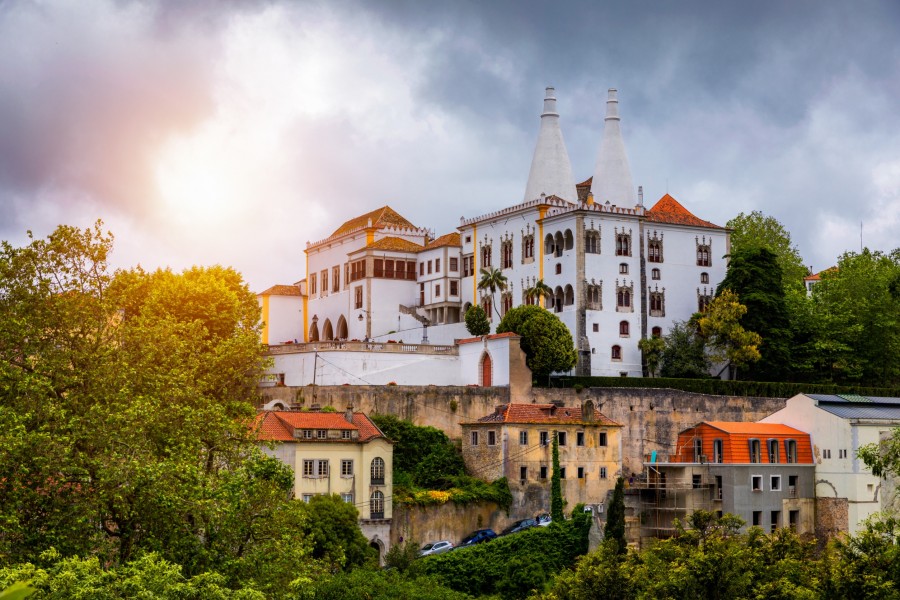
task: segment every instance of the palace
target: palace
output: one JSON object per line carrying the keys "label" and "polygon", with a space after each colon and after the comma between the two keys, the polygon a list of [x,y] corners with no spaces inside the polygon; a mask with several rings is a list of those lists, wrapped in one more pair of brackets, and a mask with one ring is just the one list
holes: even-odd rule
{"label": "palace", "polygon": [[[436,238],[387,206],[348,220],[326,238],[306,245],[306,278],[294,286],[276,286],[260,295],[266,329],[263,342],[272,344],[287,340],[310,342],[353,340],[367,342],[402,341],[452,345],[454,340],[469,337],[462,322],[466,309],[480,303],[495,326],[510,307],[537,302],[556,313],[571,331],[578,353],[577,375],[642,376],[640,338],[664,335],[674,322],[686,320],[708,303],[725,274],[730,242],[728,229],[698,218],[667,193],[650,208],[645,208],[642,189],[633,184],[622,135],[616,89],[609,89],[604,130],[593,175],[576,185],[560,125],[554,88],[547,88],[536,146],[522,202],[461,220],[456,230]],[[478,288],[483,272],[498,268],[506,279],[506,289],[492,291]],[[279,296],[288,296],[291,309],[274,311]],[[287,295],[276,290],[292,288]]]}

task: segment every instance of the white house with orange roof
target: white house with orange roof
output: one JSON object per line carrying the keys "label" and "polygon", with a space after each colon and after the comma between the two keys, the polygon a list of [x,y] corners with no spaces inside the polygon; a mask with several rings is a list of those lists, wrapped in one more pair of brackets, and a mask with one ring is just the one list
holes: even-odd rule
{"label": "white house with orange roof", "polygon": [[359,510],[359,522],[362,532],[382,556],[390,549],[390,531],[392,515],[392,444],[368,416],[348,409],[345,413],[329,412],[263,411],[258,414],[255,423],[258,439],[262,443],[264,452],[279,459],[293,470],[295,477],[294,497],[307,502],[315,495],[336,494]]}
{"label": "white house with orange roof", "polygon": [[262,315],[262,343],[271,345],[301,341],[304,337],[303,324],[303,289],[305,281],[302,288],[300,284],[294,285],[275,285],[257,295]]}
{"label": "white house with orange roof", "polygon": [[[641,376],[643,371],[639,339],[666,334],[676,321],[685,321],[709,302],[719,282],[724,278],[730,246],[729,230],[698,217],[667,193],[649,209],[644,206],[642,192],[633,183],[621,131],[617,91],[609,89],[604,130],[593,176],[576,186],[560,126],[554,89],[547,88],[538,138],[523,199],[519,203],[460,220],[458,231],[433,239],[430,231],[415,225],[387,206],[348,220],[327,238],[307,245],[307,276],[302,317],[305,342],[349,340],[449,345],[468,335],[462,322],[466,309],[477,303],[485,308],[494,326],[510,308],[534,301],[555,312],[571,331],[578,354],[576,375]],[[484,270],[501,269],[508,287],[493,293],[477,288]],[[526,293],[540,281],[549,286],[553,294],[537,301]]]}

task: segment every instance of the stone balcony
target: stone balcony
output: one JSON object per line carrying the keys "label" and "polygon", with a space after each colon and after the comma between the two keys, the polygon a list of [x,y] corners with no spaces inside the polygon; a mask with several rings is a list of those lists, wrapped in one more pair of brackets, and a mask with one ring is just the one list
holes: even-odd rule
{"label": "stone balcony", "polygon": [[391,342],[369,342],[332,340],[315,342],[272,345],[268,346],[267,355],[277,355],[316,352],[360,352],[393,353],[409,353],[439,355],[458,355],[458,347],[454,345],[440,345]]}

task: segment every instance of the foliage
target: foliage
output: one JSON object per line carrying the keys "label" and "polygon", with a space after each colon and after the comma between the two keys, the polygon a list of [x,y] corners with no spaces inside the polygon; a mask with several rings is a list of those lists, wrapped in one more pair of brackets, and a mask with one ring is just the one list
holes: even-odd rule
{"label": "foliage", "polygon": [[666,342],[661,338],[655,337],[641,339],[638,343],[638,347],[642,352],[647,371],[650,377],[656,376],[662,362],[662,358],[666,347]]}
{"label": "foliage", "polygon": [[404,542],[393,544],[384,557],[385,566],[391,569],[395,569],[401,573],[410,575],[417,571],[419,552],[419,542],[412,540],[407,540]]}
{"label": "foliage", "polygon": [[[481,278],[477,286],[479,290],[488,290],[492,297],[498,291],[503,291],[507,289],[508,285],[507,279],[502,270],[492,267],[488,267],[487,269],[483,268],[480,270]],[[500,315],[497,303],[492,301],[497,316],[500,317]]]}
{"label": "foliage", "polygon": [[490,334],[490,323],[484,309],[479,305],[472,305],[466,312],[464,318],[467,331],[474,336],[483,336]]}
{"label": "foliage", "polygon": [[577,360],[577,356],[571,334],[568,329],[556,315],[538,306],[523,305],[507,311],[497,328],[497,333],[512,332],[521,336],[521,347],[526,356],[526,364],[535,375],[542,376],[555,372],[567,371],[573,368]]}
{"label": "foliage", "polygon": [[788,294],[792,289],[803,293],[803,279],[807,274],[807,270],[796,246],[792,242],[790,234],[779,221],[758,211],[754,211],[749,214],[741,213],[727,222],[727,227],[731,228],[731,254],[740,253],[746,250],[764,248],[774,254],[780,271],[783,291]]}
{"label": "foliage", "polygon": [[0,592],[0,600],[23,600],[35,593],[35,589],[25,582],[17,582]]}
{"label": "foliage", "polygon": [[704,341],[697,333],[697,326],[691,322],[675,322],[664,339],[665,346],[660,357],[660,376],[668,378],[709,378],[710,363],[706,354]]}
{"label": "foliage", "polygon": [[563,509],[564,507],[564,501],[561,489],[561,469],[559,456],[558,431],[552,431],[552,463],[551,486],[551,492],[550,513],[553,521],[562,521],[564,517]]}
{"label": "foliage", "polygon": [[547,527],[538,527],[471,547],[460,548],[448,553],[421,559],[421,572],[433,576],[445,586],[474,596],[501,593],[506,597],[510,594],[519,594],[510,597],[524,597],[523,590],[524,585],[540,586],[544,579],[530,572],[526,577],[521,571],[522,565],[527,565],[527,569],[543,572],[546,578],[573,564],[578,556],[587,551],[587,542],[591,519],[590,515],[576,509],[571,519],[552,523]]}
{"label": "foliage", "polygon": [[700,335],[705,340],[713,361],[720,362],[725,361],[737,368],[743,367],[760,359],[760,354],[758,348],[762,338],[754,332],[745,330],[740,324],[741,319],[748,310],[741,304],[737,295],[729,289],[724,289],[708,306],[697,321]]}
{"label": "foliage", "polygon": [[[726,290],[731,290],[746,308],[745,314],[739,316],[740,326],[749,332],[754,332],[761,337],[761,343],[749,343],[731,342],[730,347],[758,345],[759,360],[754,360],[747,355],[739,361],[731,360],[733,364],[747,366],[754,363],[748,370],[745,378],[778,381],[790,378],[791,361],[792,333],[780,266],[776,254],[765,248],[749,248],[744,250],[732,251],[726,276],[719,286],[717,292],[717,300],[722,297]],[[715,306],[715,301],[708,309],[708,313],[721,307],[726,315],[730,314],[730,308]]]}
{"label": "foliage", "polygon": [[625,516],[624,493],[624,478],[620,476],[617,480],[616,484],[607,514],[607,519],[604,531],[604,539],[614,541],[618,552],[623,554],[627,549],[627,541],[625,535]]}
{"label": "foliage", "polygon": [[382,571],[356,570],[349,573],[344,573],[318,581],[300,597],[318,600],[338,600],[355,599],[378,600],[469,600],[471,596],[451,589],[442,585],[435,577],[409,577],[396,570]]}
{"label": "foliage", "polygon": [[543,279],[537,279],[532,286],[524,290],[524,296],[526,300],[542,300],[552,296],[553,292],[552,288],[545,283]]}
{"label": "foliage", "polygon": [[869,529],[850,539],[833,541],[824,562],[828,570],[824,583],[822,596],[828,598],[874,598],[896,600],[900,597],[900,547],[895,536],[891,533]]}
{"label": "foliage", "polygon": [[308,505],[308,516],[302,530],[306,537],[312,544],[312,558],[322,561],[334,570],[361,566],[376,559],[373,549],[369,547],[367,541],[357,525],[359,512],[353,504],[344,501],[336,494],[313,496]]}

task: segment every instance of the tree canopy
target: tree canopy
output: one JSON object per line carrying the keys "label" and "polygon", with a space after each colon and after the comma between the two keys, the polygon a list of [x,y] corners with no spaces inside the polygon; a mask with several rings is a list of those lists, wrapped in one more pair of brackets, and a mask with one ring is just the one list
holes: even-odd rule
{"label": "tree canopy", "polygon": [[489,335],[491,326],[488,317],[483,308],[479,305],[473,305],[469,307],[464,316],[466,328],[469,333],[474,336],[480,336]]}
{"label": "tree canopy", "polygon": [[497,333],[512,332],[521,336],[521,346],[526,356],[526,364],[536,376],[545,376],[555,372],[567,371],[575,367],[577,356],[571,334],[568,329],[557,316],[539,306],[523,305],[507,311],[497,328]]}
{"label": "tree canopy", "polygon": [[792,242],[790,233],[778,220],[759,211],[754,211],[749,214],[741,213],[727,222],[727,227],[731,228],[731,254],[740,253],[746,250],[764,248],[773,253],[780,270],[782,286],[786,293],[792,290],[803,293],[803,279],[807,274],[807,270],[796,246]]}

